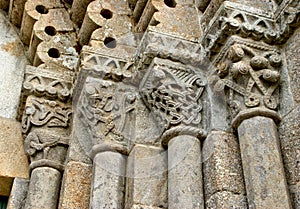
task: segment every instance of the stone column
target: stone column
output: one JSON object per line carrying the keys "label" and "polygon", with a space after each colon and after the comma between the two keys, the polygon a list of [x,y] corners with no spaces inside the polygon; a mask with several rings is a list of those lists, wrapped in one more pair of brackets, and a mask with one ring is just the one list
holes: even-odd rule
{"label": "stone column", "polygon": [[30,156],[30,171],[31,175],[27,197],[25,205],[25,209],[38,209],[42,208],[47,209],[56,209],[58,204],[58,200],[60,188],[62,173],[64,169],[64,163],[69,141],[69,130],[68,130],[71,111],[68,106],[60,102],[37,97],[33,96],[29,96],[26,101],[25,111],[23,115],[22,124],[22,130],[24,135],[26,136],[24,145],[26,153]]}
{"label": "stone column", "polygon": [[279,86],[280,75],[281,57],[274,47],[259,44],[252,41],[245,41],[241,45],[240,39],[232,40],[233,45],[229,49],[227,56],[219,66],[219,74],[222,79],[219,84],[224,84],[231,113],[232,121],[232,127],[238,131],[244,175],[248,200],[249,208],[291,208],[290,200],[281,157],[278,139],[278,133],[276,124],[281,119],[277,111],[279,96],[278,86]]}
{"label": "stone column", "polygon": [[203,128],[204,124],[202,118],[202,112],[203,108],[201,100],[204,90],[204,82],[202,78],[193,68],[167,60],[163,60],[158,58],[154,58],[140,87],[143,98],[146,104],[154,113],[162,132],[161,141],[163,146],[168,147],[168,207],[173,209],[190,208],[204,208],[201,156],[200,142],[205,136]]}
{"label": "stone column", "polygon": [[200,142],[196,137],[187,135],[181,135],[173,138],[169,141],[168,146],[168,207],[176,209],[187,208],[200,209],[204,208],[203,188],[202,177],[201,153]]}
{"label": "stone column", "polygon": [[110,80],[106,80],[88,76],[86,79],[82,89],[77,109],[81,125],[85,127],[84,130],[80,130],[82,136],[79,140],[84,149],[90,154],[90,158],[93,159],[93,164],[92,183],[90,201],[90,209],[107,208],[123,209],[125,202],[125,176],[126,160],[128,153],[128,140],[134,138],[132,121],[134,125],[134,115],[132,114],[135,107],[135,97],[132,87],[119,82],[119,83]]}
{"label": "stone column", "polygon": [[114,208],[117,209],[124,209],[125,180],[125,172],[126,160],[124,155],[120,153],[111,151],[104,151],[96,154],[94,158],[93,165],[93,175],[91,197],[90,208],[93,209],[101,208],[106,209]]}
{"label": "stone column", "polygon": [[29,191],[27,195],[27,197],[25,209],[53,209],[57,208],[57,202],[60,188],[61,172],[56,169],[52,168],[44,167],[40,167],[35,169],[31,172],[31,177],[29,187]]}
{"label": "stone column", "polygon": [[238,133],[244,170],[246,187],[249,201],[249,206],[252,208],[269,208],[272,204],[272,208],[291,208],[289,198],[288,190],[281,156],[276,124],[274,122],[271,118],[257,116],[252,118],[244,120],[238,128]]}

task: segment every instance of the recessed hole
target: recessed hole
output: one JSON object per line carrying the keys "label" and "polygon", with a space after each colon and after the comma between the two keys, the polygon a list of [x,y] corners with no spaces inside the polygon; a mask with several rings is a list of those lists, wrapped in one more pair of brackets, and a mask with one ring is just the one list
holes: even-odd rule
{"label": "recessed hole", "polygon": [[51,36],[52,36],[56,35],[57,31],[56,30],[53,26],[48,26],[46,27],[45,28],[45,33]]}
{"label": "recessed hole", "polygon": [[41,14],[47,14],[48,12],[48,10],[45,6],[41,5],[37,5],[36,7],[36,11]]}
{"label": "recessed hole", "polygon": [[104,43],[106,47],[111,48],[115,48],[117,43],[116,44],[116,40],[115,39],[111,37],[107,37],[106,39],[105,37]]}
{"label": "recessed hole", "polygon": [[54,48],[50,48],[48,51],[48,55],[53,58],[59,58],[60,57],[60,53],[58,49]]}
{"label": "recessed hole", "polygon": [[107,19],[111,19],[113,15],[113,14],[110,10],[106,9],[102,9],[100,13],[103,18]]}
{"label": "recessed hole", "polygon": [[175,8],[176,6],[176,1],[174,0],[164,0],[164,2],[168,7]]}

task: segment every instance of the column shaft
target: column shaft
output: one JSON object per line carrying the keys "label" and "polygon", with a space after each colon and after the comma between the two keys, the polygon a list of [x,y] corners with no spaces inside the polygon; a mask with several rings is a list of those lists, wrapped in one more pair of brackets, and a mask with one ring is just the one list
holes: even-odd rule
{"label": "column shaft", "polygon": [[25,206],[25,209],[55,209],[57,208],[59,192],[61,179],[61,172],[55,169],[47,167],[40,167],[34,169],[31,174],[30,184],[29,185],[29,189]]}
{"label": "column shaft", "polygon": [[200,141],[195,137],[186,135],[182,135],[171,139],[168,145],[168,197],[168,207],[174,209],[200,209],[204,208],[203,191],[202,175],[201,160],[201,156]]}
{"label": "column shaft", "polygon": [[93,166],[92,194],[91,196],[90,207],[92,209],[112,209],[110,208],[119,209],[123,209],[124,207],[125,180],[125,164],[126,166],[125,158],[122,154],[109,151],[105,151],[107,152],[102,152],[97,154],[94,159]]}
{"label": "column shaft", "polygon": [[246,188],[248,199],[249,208],[291,208],[287,186],[284,173],[278,138],[277,128],[273,120],[265,117],[259,116],[244,120],[238,128],[238,132],[240,144],[243,168],[244,172]]}

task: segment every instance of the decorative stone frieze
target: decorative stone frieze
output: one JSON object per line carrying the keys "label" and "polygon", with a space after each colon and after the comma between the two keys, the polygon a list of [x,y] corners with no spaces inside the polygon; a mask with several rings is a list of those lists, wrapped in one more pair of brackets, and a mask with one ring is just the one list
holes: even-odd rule
{"label": "decorative stone frieze", "polygon": [[25,78],[23,84],[23,90],[25,95],[29,95],[44,96],[48,98],[54,99],[58,99],[62,101],[68,101],[71,97],[72,93],[73,81],[73,77],[72,72],[67,71],[63,71],[64,69],[59,70],[55,69],[56,72],[53,72],[53,69],[44,67],[37,67],[27,66],[25,73]]}

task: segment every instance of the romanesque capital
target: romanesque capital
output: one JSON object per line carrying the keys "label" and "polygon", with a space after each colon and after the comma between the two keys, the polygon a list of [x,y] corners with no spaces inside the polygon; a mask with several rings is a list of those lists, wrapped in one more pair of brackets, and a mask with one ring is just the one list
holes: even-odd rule
{"label": "romanesque capital", "polygon": [[70,121],[72,112],[70,106],[64,104],[59,102],[33,96],[29,96],[26,101],[25,108],[22,120],[22,131],[25,137],[25,141],[24,145],[26,153],[28,154],[31,160],[30,168],[32,170],[37,167],[52,167],[58,170],[62,171],[66,153],[68,148],[70,131]]}
{"label": "romanesque capital", "polygon": [[165,60],[158,58],[154,58],[140,86],[140,92],[145,103],[154,114],[161,130],[162,134],[162,141],[163,145],[167,145],[169,139],[177,135],[186,134],[196,136],[200,138],[204,137],[204,122],[202,112],[203,112],[202,97],[205,87],[205,82],[200,73],[198,73],[191,67],[167,60]]}
{"label": "romanesque capital", "polygon": [[89,136],[91,137],[93,148],[92,146],[91,155],[94,155],[104,147],[109,144],[117,150],[123,153],[127,153],[128,143],[128,139],[133,138],[134,136],[134,126],[130,126],[130,122],[134,121],[134,114],[136,95],[133,87],[120,83],[116,83],[110,80],[106,80],[92,77],[87,77],[85,84],[84,84],[77,110],[78,110],[79,118],[87,127]]}
{"label": "romanesque capital", "polygon": [[235,129],[245,119],[256,116],[264,116],[273,118],[275,122],[280,121],[280,117],[277,111],[279,103],[279,94],[280,70],[282,63],[282,58],[280,52],[275,48],[268,45],[240,38],[234,37],[229,42],[225,48],[216,59],[217,61],[217,72],[221,79],[216,85],[216,89],[222,90],[225,86],[225,91],[232,121],[232,125]]}

